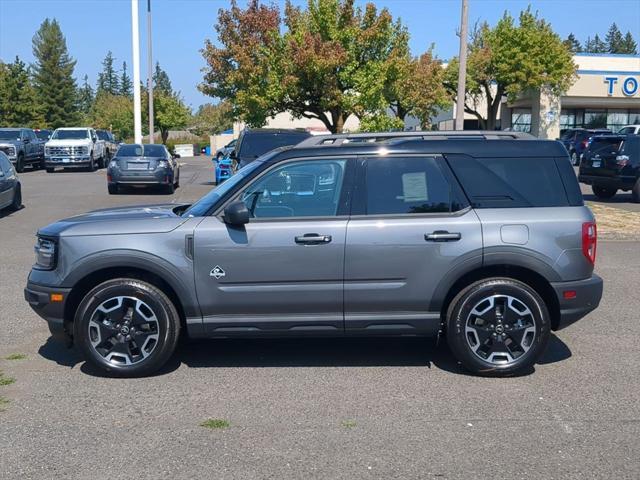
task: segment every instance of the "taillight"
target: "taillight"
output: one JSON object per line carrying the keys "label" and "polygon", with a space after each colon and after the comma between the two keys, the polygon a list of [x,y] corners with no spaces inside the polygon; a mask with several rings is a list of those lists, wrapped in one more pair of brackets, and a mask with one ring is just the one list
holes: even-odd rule
{"label": "taillight", "polygon": [[630,160],[628,155],[618,155],[616,158],[616,164],[621,167],[627,166],[629,164],[629,160]]}
{"label": "taillight", "polygon": [[589,143],[589,139],[586,139],[581,142],[583,148],[587,148],[587,147]]}
{"label": "taillight", "polygon": [[584,255],[587,259],[593,265],[595,264],[597,243],[597,228],[595,222],[586,222],[582,224],[582,251]]}

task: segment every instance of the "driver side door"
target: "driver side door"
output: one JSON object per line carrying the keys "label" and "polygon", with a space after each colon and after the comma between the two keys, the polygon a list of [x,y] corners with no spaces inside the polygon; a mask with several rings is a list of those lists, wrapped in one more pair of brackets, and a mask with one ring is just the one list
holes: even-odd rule
{"label": "driver side door", "polygon": [[220,214],[207,217],[196,228],[194,239],[194,257],[196,288],[203,317],[205,334],[209,336],[255,335],[268,334],[281,335],[307,333],[343,334],[344,330],[343,311],[343,276],[345,241],[349,208],[349,194],[353,167],[352,160],[326,158],[318,160],[294,160],[276,164],[251,181],[227,203],[243,201],[252,215],[249,224],[237,226],[226,224]]}

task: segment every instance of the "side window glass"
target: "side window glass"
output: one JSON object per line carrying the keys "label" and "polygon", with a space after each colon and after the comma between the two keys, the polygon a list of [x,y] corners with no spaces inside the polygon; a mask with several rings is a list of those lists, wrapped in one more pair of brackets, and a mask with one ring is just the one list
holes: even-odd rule
{"label": "side window glass", "polygon": [[371,159],[367,161],[366,174],[366,211],[367,215],[386,214],[410,214],[451,212],[460,209],[452,199],[452,188],[439,166],[435,158],[430,157],[416,158],[395,158],[391,157]]}
{"label": "side window glass", "polygon": [[242,193],[241,198],[254,218],[318,217],[323,216],[336,216],[340,200],[346,164],[346,160],[310,160],[289,163],[274,169],[258,179]]}

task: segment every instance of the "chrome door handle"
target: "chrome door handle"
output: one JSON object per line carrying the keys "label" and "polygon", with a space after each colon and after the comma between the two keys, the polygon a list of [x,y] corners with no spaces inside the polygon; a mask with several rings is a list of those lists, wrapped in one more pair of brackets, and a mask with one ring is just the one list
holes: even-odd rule
{"label": "chrome door handle", "polygon": [[331,235],[320,235],[315,233],[306,234],[301,236],[296,236],[294,241],[298,244],[309,245],[315,245],[319,244],[330,243],[332,239]]}
{"label": "chrome door handle", "polygon": [[438,230],[440,231],[435,231],[431,233],[424,235],[425,241],[438,242],[444,242],[457,241],[461,239],[461,234],[457,232],[451,233],[447,231]]}

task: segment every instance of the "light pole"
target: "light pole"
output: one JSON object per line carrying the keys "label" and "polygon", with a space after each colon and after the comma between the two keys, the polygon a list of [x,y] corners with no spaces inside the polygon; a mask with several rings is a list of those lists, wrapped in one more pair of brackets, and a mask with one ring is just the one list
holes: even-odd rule
{"label": "light pole", "polygon": [[459,67],[458,78],[457,96],[456,101],[456,111],[455,130],[464,130],[464,107],[466,95],[466,74],[467,52],[467,33],[468,11],[468,0],[462,0],[461,26],[460,33]]}
{"label": "light pole", "polygon": [[151,5],[151,0],[147,0],[147,32],[148,54],[148,104],[149,112],[148,110],[149,126],[149,142],[150,144],[155,142],[154,135],[155,131],[154,126],[154,114],[153,91],[153,73],[152,50],[152,28]]}
{"label": "light pole", "polygon": [[139,17],[138,16],[138,0],[131,0],[132,28],[132,41],[133,79],[134,113],[134,136],[136,144],[142,144],[141,108],[140,73]]}

